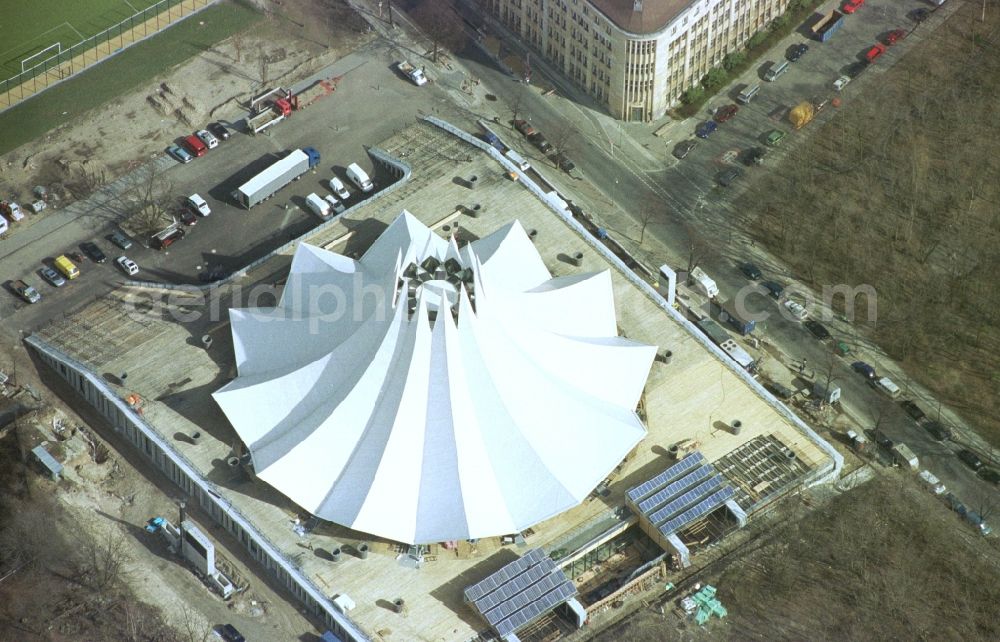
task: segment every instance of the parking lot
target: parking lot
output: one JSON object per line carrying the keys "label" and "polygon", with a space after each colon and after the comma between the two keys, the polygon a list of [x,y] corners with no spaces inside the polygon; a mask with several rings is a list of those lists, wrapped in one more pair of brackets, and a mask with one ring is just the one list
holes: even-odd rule
{"label": "parking lot", "polygon": [[[313,191],[321,197],[330,193],[327,182],[335,175],[345,180],[345,167],[354,161],[371,173],[372,165],[365,150],[423,114],[456,109],[447,96],[457,78],[432,77],[433,83],[417,88],[393,69],[394,53],[383,48],[349,55],[317,77],[336,78],[336,90],[261,134],[248,136],[234,113],[231,138],[185,165],[163,156],[158,162],[167,167],[161,177],[174,186],[178,211],[189,194],[198,193],[207,201],[212,213],[185,227],[186,236],[160,252],[139,241],[126,251],[115,247],[107,238],[118,226],[115,214],[121,208],[104,206],[109,196],[98,193],[71,209],[85,214],[51,213],[10,239],[19,245],[0,260],[5,279],[23,279],[38,288],[43,300],[30,306],[10,291],[0,299],[0,316],[17,318],[18,326],[27,330],[45,322],[53,314],[63,314],[105,292],[127,278],[113,260],[123,253],[140,265],[140,272],[133,279],[174,283],[198,283],[201,276],[211,271],[227,273],[243,266],[322,222],[305,207],[305,197]],[[230,193],[289,150],[313,146],[322,154],[319,165],[266,201],[248,210],[235,204]],[[101,265],[86,259],[78,265],[82,275],[58,289],[43,281],[38,271],[61,254],[80,251],[80,242],[92,239],[110,259]],[[378,190],[385,181],[377,172],[372,177]],[[372,100],[378,99],[378,117],[371,117]],[[355,202],[360,192],[346,181],[354,196],[347,204]],[[190,133],[178,129],[178,139]]]}

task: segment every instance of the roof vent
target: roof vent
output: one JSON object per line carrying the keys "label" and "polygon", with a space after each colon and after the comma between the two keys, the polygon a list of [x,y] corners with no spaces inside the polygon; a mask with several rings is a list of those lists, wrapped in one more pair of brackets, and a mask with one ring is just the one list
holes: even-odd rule
{"label": "roof vent", "polygon": [[634,12],[641,12],[642,10],[642,0],[634,0],[633,8]]}

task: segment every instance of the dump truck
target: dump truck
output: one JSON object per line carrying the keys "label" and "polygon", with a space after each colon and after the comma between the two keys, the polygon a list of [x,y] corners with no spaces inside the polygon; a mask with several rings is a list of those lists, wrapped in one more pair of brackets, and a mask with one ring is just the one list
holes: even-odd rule
{"label": "dump truck", "polygon": [[813,35],[819,42],[825,42],[830,39],[833,35],[843,24],[845,20],[845,15],[839,11],[833,10],[820,19],[812,28]]}
{"label": "dump truck", "polygon": [[815,108],[812,102],[806,101],[801,102],[790,111],[788,117],[790,122],[796,130],[800,129],[811,121],[815,116]]}
{"label": "dump truck", "polygon": [[406,76],[417,86],[422,86],[427,83],[427,79],[421,68],[416,67],[407,61],[401,61],[397,63],[397,67],[400,72]]}
{"label": "dump truck", "polygon": [[41,300],[41,296],[36,289],[26,283],[22,280],[17,280],[12,282],[12,288],[17,294],[27,302],[32,304]]}
{"label": "dump truck", "polygon": [[314,168],[320,161],[320,155],[318,151],[310,147],[292,151],[292,152],[263,171],[238,188],[232,195],[237,203],[248,209],[265,200],[292,181],[297,179],[308,170]]}
{"label": "dump truck", "polygon": [[248,128],[253,134],[257,134],[274,125],[292,114],[292,96],[290,91],[279,88],[270,91],[253,100],[257,112],[246,120]]}

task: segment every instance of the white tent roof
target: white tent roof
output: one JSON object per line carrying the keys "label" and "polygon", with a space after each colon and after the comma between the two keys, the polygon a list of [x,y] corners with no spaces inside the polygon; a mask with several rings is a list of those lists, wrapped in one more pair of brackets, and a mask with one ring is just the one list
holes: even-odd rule
{"label": "white tent roof", "polygon": [[252,454],[257,475],[313,514],[356,530],[407,543],[426,543],[515,533],[580,503],[644,436],[644,428],[634,412],[656,349],[618,337],[609,272],[552,278],[527,235],[516,221],[462,248],[436,235],[405,210],[358,261],[305,244],[298,246],[280,302],[272,309],[231,309],[230,314],[239,377],[213,395]]}

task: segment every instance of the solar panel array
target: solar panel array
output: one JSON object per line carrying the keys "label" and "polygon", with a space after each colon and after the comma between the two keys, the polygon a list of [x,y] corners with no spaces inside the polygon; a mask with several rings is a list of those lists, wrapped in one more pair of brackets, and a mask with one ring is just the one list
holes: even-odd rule
{"label": "solar panel array", "polygon": [[705,462],[703,455],[696,451],[648,481],[633,488],[626,493],[627,498],[632,502],[636,502],[659,489],[697,466]]}
{"label": "solar panel array", "polygon": [[667,536],[677,531],[693,521],[709,513],[722,505],[729,499],[735,496],[735,490],[730,486],[726,486],[701,502],[695,506],[660,526],[659,530],[662,535]]}
{"label": "solar panel array", "polygon": [[642,513],[647,514],[656,510],[657,508],[692,486],[700,483],[712,475],[714,471],[712,467],[708,466],[702,466],[689,474],[676,481],[669,484],[664,488],[638,504],[638,508]]}
{"label": "solar panel array", "polygon": [[737,494],[731,486],[699,452],[694,452],[648,481],[629,490],[626,495],[641,519],[666,536],[676,532],[688,524],[721,506]]}
{"label": "solar panel array", "polygon": [[472,602],[487,621],[503,637],[547,613],[576,594],[576,587],[541,549],[531,549],[527,554],[473,585],[465,589],[464,593],[467,600]]}
{"label": "solar panel array", "polygon": [[677,497],[658,510],[649,515],[649,520],[655,525],[661,524],[694,505],[709,495],[723,485],[724,481],[719,475],[714,475],[694,488]]}

